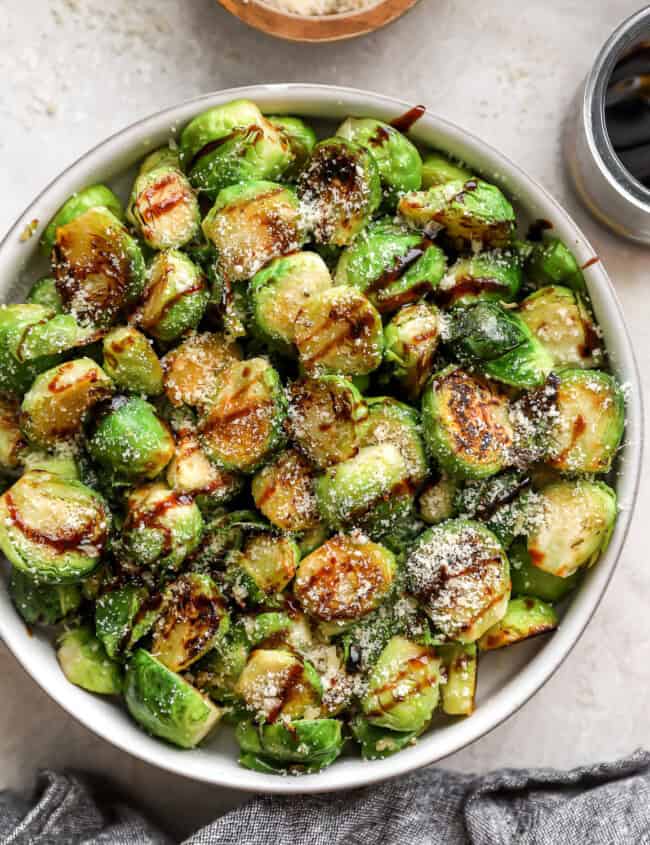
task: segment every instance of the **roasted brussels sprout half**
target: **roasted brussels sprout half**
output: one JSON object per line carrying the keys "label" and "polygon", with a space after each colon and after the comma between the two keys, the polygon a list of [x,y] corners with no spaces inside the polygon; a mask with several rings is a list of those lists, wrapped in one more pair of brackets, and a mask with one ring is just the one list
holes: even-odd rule
{"label": "roasted brussels sprout half", "polygon": [[106,335],[103,341],[103,355],[104,369],[116,385],[121,389],[150,396],[160,395],[163,389],[163,370],[160,362],[148,339],[136,329],[130,326],[122,326],[114,329]]}
{"label": "roasted brussels sprout half", "polygon": [[407,559],[406,568],[410,588],[432,620],[435,630],[443,637],[463,643],[473,643],[505,614],[511,590],[508,560],[496,536],[480,522],[455,518],[428,529],[417,540]]}
{"label": "roasted brussels sprout half", "polygon": [[78,464],[72,452],[63,447],[59,452],[49,453],[30,449],[25,452],[22,457],[22,462],[25,470],[31,470],[44,471],[62,478],[66,480],[78,481],[82,480]]}
{"label": "roasted brussels sprout half", "polygon": [[459,164],[452,161],[449,157],[438,152],[431,152],[424,157],[422,164],[422,182],[421,187],[425,190],[438,185],[445,184],[452,181],[459,181],[466,182],[476,177],[470,170]]}
{"label": "roasted brussels sprout half", "polygon": [[329,765],[340,755],[343,746],[342,725],[337,719],[302,719],[288,724],[278,723],[257,726],[249,722],[242,722],[237,726],[236,735],[241,751],[239,762],[244,767],[264,773],[281,774],[307,774],[317,772]]}
{"label": "roasted brussels sprout half", "polygon": [[459,368],[451,366],[434,376],[428,384],[423,395],[422,404],[423,435],[430,453],[444,471],[453,477],[469,479],[486,477],[497,473],[510,464],[513,433],[509,417],[507,399],[489,383],[478,380]]}
{"label": "roasted brussels sprout half", "polygon": [[198,571],[211,571],[224,568],[226,559],[231,551],[241,549],[248,537],[260,532],[268,532],[270,527],[254,510],[243,510],[228,512],[223,510],[215,513],[205,522],[202,541],[199,548],[192,557],[192,567]]}
{"label": "roasted brussels sprout half", "polygon": [[147,651],[138,648],[128,665],[124,683],[124,698],[131,716],[148,732],[183,748],[194,748],[205,738],[220,720],[222,711],[181,676],[170,670]]}
{"label": "roasted brussels sprout half", "polygon": [[81,590],[77,584],[43,584],[27,575],[19,569],[14,567],[11,572],[9,583],[9,592],[13,603],[21,616],[28,625],[37,624],[54,625],[79,608],[82,600]]}
{"label": "roasted brussels sprout half", "polygon": [[310,663],[287,651],[279,649],[256,649],[251,654],[236,684],[236,692],[243,702],[245,707],[253,714],[256,721],[272,724],[281,717],[283,722],[289,719],[315,718],[319,716],[322,693],[322,685],[318,675]]}
{"label": "roasted brussels sprout half", "polygon": [[23,349],[25,341],[33,330],[44,325],[55,316],[52,310],[41,305],[32,304],[0,305],[0,393],[11,396],[22,396],[38,375],[59,363],[60,357],[56,352],[49,350],[38,356],[31,354],[29,358],[25,357]]}
{"label": "roasted brussels sprout half", "polygon": [[460,716],[470,716],[474,709],[477,677],[477,647],[475,643],[466,644],[456,643],[451,643],[439,646],[438,651],[443,661],[446,672],[446,681],[441,687],[441,699],[442,709],[447,715]]}
{"label": "roasted brussels sprout half", "polygon": [[197,408],[202,408],[210,404],[218,389],[221,373],[230,365],[241,359],[241,349],[220,333],[203,333],[191,336],[165,355],[162,360],[165,394],[173,406],[186,405]]}
{"label": "roasted brussels sprout half", "polygon": [[349,244],[368,222],[381,203],[381,185],[378,167],[372,154],[356,144],[341,138],[330,138],[320,142],[314,147],[311,157],[298,178],[298,192],[308,226],[317,242],[342,246]]}
{"label": "roasted brussels sprout half", "polygon": [[398,210],[406,222],[414,228],[434,232],[443,228],[448,237],[461,244],[478,244],[485,248],[504,247],[511,242],[515,227],[515,213],[510,203],[497,187],[479,179],[472,179],[465,181],[459,179],[433,186],[426,191],[405,194],[399,201]]}
{"label": "roasted brussels sprout half", "polygon": [[421,434],[419,414],[415,409],[388,396],[371,398],[368,402],[368,417],[362,425],[361,443],[363,447],[391,443],[397,447],[404,459],[407,469],[409,482],[415,487],[419,487],[428,475],[428,465]]}
{"label": "roasted brussels sprout half", "polygon": [[47,276],[35,281],[26,297],[25,303],[40,305],[50,309],[56,313],[63,313],[63,303],[56,286],[56,281],[52,276]]}
{"label": "roasted brussels sprout half", "polygon": [[100,642],[95,636],[90,627],[84,626],[63,633],[58,641],[57,658],[64,674],[70,682],[90,692],[109,695],[118,694],[122,691],[122,676],[121,667],[109,658]]}
{"label": "roasted brussels sprout half", "polygon": [[231,551],[228,555],[228,578],[235,601],[242,606],[273,602],[274,598],[279,595],[292,579],[301,556],[294,541],[285,536],[277,536],[268,532],[260,532],[248,538],[240,551]]}
{"label": "roasted brussels sprout half", "polygon": [[177,440],[174,457],[167,467],[166,478],[169,485],[176,493],[188,495],[194,499],[201,510],[207,513],[236,496],[242,490],[243,480],[241,476],[218,468],[208,459],[198,439],[192,432],[182,433]]}
{"label": "roasted brussels sprout half", "polygon": [[110,511],[100,496],[80,482],[39,470],[29,470],[8,490],[0,497],[0,548],[15,567],[39,583],[56,584],[78,581],[96,567],[106,546],[111,523]]}
{"label": "roasted brussels sprout half", "polygon": [[251,649],[251,645],[243,623],[239,621],[228,629],[223,638],[219,643],[219,647],[208,652],[193,668],[192,672],[197,688],[206,693],[214,700],[221,703],[232,703],[236,701],[235,686],[245,666]]}
{"label": "roasted brussels sprout half", "polygon": [[57,230],[71,222],[89,210],[100,207],[108,209],[120,221],[123,217],[122,204],[118,198],[106,185],[96,184],[85,188],[74,194],[62,205],[48,224],[41,238],[41,245],[45,254],[49,257],[57,238]]}
{"label": "roasted brussels sprout half", "polygon": [[505,547],[509,546],[515,537],[528,533],[529,528],[537,519],[538,503],[536,495],[531,489],[531,478],[521,471],[512,470],[480,480],[468,482],[457,491],[454,504],[456,511],[464,516],[484,522],[496,535]]}
{"label": "roasted brussels sprout half", "polygon": [[552,631],[558,626],[558,617],[553,607],[537,598],[526,596],[522,596],[509,601],[506,613],[502,619],[483,634],[478,643],[479,649],[483,651],[492,650],[513,644],[528,638]]}
{"label": "roasted brussels sprout half", "polygon": [[431,525],[437,524],[451,518],[456,515],[456,497],[459,486],[459,482],[454,478],[443,476],[426,485],[420,494],[417,502],[419,515],[424,522]]}
{"label": "roasted brussels sprout half", "polygon": [[561,240],[553,238],[549,238],[534,244],[526,263],[526,274],[539,287],[547,285],[563,285],[579,293],[587,292],[583,274],[573,254]]}
{"label": "roasted brussels sprout half", "polygon": [[183,129],[180,139],[180,155],[183,166],[193,186],[199,191],[214,199],[222,188],[262,179],[276,180],[292,163],[294,157],[290,141],[285,132],[280,131],[263,116],[255,104],[246,100],[237,100],[210,109],[198,115]]}
{"label": "roasted brussels sprout half", "polygon": [[362,716],[357,716],[352,721],[350,725],[353,737],[359,744],[361,748],[361,753],[364,760],[371,760],[382,759],[391,755],[414,743],[422,731],[414,731],[408,732],[392,730],[372,724]]}
{"label": "roasted brussels sprout half", "polygon": [[390,374],[400,385],[409,399],[414,400],[419,397],[434,368],[434,362],[441,332],[441,320],[437,307],[431,303],[422,301],[402,307],[392,318],[385,328],[384,334],[385,342],[384,360]]}
{"label": "roasted brussels sprout half", "polygon": [[514,597],[525,596],[531,596],[547,602],[559,602],[578,586],[581,576],[579,571],[570,576],[562,577],[548,573],[533,565],[527,550],[526,542],[517,540],[509,550],[510,569],[512,582],[512,593]]}
{"label": "roasted brussels sprout half", "polygon": [[305,239],[302,217],[298,200],[291,188],[270,182],[260,181],[234,185],[221,191],[202,225],[205,236],[218,250],[218,269],[229,283],[249,279],[272,259],[298,250]]}
{"label": "roasted brussels sprout half", "polygon": [[312,128],[299,118],[291,116],[274,116],[267,116],[268,121],[288,143],[292,158],[291,164],[283,173],[283,180],[293,181],[303,169],[307,162],[317,141],[316,135]]}
{"label": "roasted brussels sprout half", "polygon": [[159,593],[150,594],[146,587],[129,584],[106,592],[98,596],[95,607],[95,632],[110,658],[118,660],[129,654],[138,641],[148,634],[159,614],[162,597]]}
{"label": "roasted brussels sprout half", "polygon": [[520,260],[517,254],[511,250],[500,249],[484,252],[480,252],[470,257],[460,257],[452,266],[442,279],[434,294],[441,305],[450,306],[468,304],[478,300],[485,300],[497,302],[511,302],[516,298],[522,282],[522,273]]}
{"label": "roasted brussels sprout half", "polygon": [[126,217],[138,230],[147,245],[156,250],[180,248],[195,238],[200,231],[200,212],[197,198],[187,178],[181,171],[178,153],[167,147],[152,153],[143,161],[133,186]]}
{"label": "roasted brussels sprout half", "polygon": [[17,474],[26,449],[26,443],[20,428],[19,413],[19,404],[13,399],[0,397],[0,473],[7,475]]}
{"label": "roasted brussels sprout half", "polygon": [[275,526],[283,531],[294,532],[307,531],[315,527],[318,521],[318,510],[315,493],[313,469],[307,460],[296,450],[291,449],[281,453],[273,462],[260,470],[253,478],[251,488],[256,507]]}

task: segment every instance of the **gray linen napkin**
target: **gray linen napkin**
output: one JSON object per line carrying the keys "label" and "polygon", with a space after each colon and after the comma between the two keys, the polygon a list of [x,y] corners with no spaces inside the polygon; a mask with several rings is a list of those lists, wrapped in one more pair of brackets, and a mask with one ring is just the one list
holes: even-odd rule
{"label": "gray linen napkin", "polygon": [[[638,751],[624,760],[563,772],[550,769],[517,770],[509,769],[478,777],[429,768],[405,777],[346,794],[307,796],[303,798],[257,797],[196,832],[184,845],[375,845],[587,845],[650,845],[650,753]],[[40,776],[33,804],[8,792],[0,793],[0,842],[21,845],[165,845],[172,841],[135,811],[90,783],[84,776],[43,771]]]}

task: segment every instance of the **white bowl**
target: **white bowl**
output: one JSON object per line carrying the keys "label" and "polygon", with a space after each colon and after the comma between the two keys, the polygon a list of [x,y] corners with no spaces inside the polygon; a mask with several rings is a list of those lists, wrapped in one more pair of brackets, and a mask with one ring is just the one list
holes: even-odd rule
{"label": "white bowl", "polygon": [[[366,785],[437,761],[484,735],[521,707],[548,679],[572,649],[597,608],[615,568],[629,526],[639,478],[642,446],[642,413],[639,378],[631,344],[614,290],[600,261],[588,266],[585,275],[598,320],[602,327],[614,371],[627,388],[627,434],[620,456],[615,483],[622,509],[609,548],[588,576],[564,613],[560,627],[553,635],[485,656],[481,661],[476,712],[466,720],[450,720],[423,736],[416,745],[385,760],[366,762],[355,756],[344,757],[323,772],[298,778],[284,778],[248,771],[238,766],[236,745],[230,728],[223,728],[202,748],[190,751],[178,750],[142,732],[118,703],[89,694],[67,682],[60,670],[50,641],[38,631],[31,636],[11,604],[4,583],[0,584],[0,634],[17,659],[48,694],[92,731],[122,749],[161,768],[196,779],[233,788],[271,793],[302,793],[341,790]],[[199,112],[237,97],[251,98],[267,113],[289,113],[338,121],[349,114],[368,115],[390,120],[413,105],[359,90],[318,85],[254,85],[210,94],[157,113],[123,130],[89,152],[52,182],[21,216],[0,245],[0,287],[2,300],[20,301],[30,283],[47,268],[36,243],[42,227],[70,193],[96,181],[107,181],[125,195],[134,163],[146,153],[169,140],[170,128],[177,130]],[[489,180],[499,184],[515,202],[523,221],[542,218],[552,222],[555,233],[573,249],[580,263],[586,263],[596,254],[569,216],[544,189],[504,156],[455,125],[427,112],[412,128],[413,140],[453,152]],[[40,221],[35,237],[25,242],[19,237],[34,218]]]}

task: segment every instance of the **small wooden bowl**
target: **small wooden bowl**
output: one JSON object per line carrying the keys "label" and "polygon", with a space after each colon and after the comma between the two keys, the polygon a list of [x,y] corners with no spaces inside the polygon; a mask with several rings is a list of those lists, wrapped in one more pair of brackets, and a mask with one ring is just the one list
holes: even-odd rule
{"label": "small wooden bowl", "polygon": [[309,42],[321,42],[334,41],[352,38],[371,32],[390,23],[399,17],[415,4],[418,0],[381,0],[374,5],[359,12],[350,12],[334,15],[312,16],[302,16],[282,12],[256,0],[217,0],[225,9],[252,27],[277,37],[292,41]]}

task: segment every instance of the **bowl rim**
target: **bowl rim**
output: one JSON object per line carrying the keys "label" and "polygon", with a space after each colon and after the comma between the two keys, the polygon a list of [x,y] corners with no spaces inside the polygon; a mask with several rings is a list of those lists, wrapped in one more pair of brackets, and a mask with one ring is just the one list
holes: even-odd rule
{"label": "bowl rim", "polygon": [[[127,729],[111,732],[109,720],[92,723],[90,715],[101,712],[92,696],[68,683],[61,673],[40,675],[33,663],[45,663],[34,640],[28,639],[24,626],[10,604],[6,589],[0,589],[0,635],[23,668],[54,701],[91,731],[131,755],[173,773],[212,784],[240,790],[282,794],[302,794],[332,792],[376,783],[444,759],[490,732],[516,712],[550,679],[572,650],[598,608],[616,568],[630,526],[639,486],[643,448],[643,405],[639,369],[618,297],[600,261],[585,269],[594,289],[603,295],[620,338],[619,353],[624,357],[631,388],[627,405],[626,457],[618,479],[624,483],[627,500],[619,515],[610,546],[573,601],[567,619],[534,657],[469,718],[441,732],[424,735],[416,745],[382,761],[345,760],[317,774],[288,779],[237,768],[221,769],[217,760],[206,764],[209,755],[201,750],[189,752],[176,749],[140,731],[130,737]],[[258,101],[264,110],[271,111],[266,101],[286,101],[287,109],[302,115],[313,108],[364,109],[371,113],[399,113],[413,107],[407,101],[359,89],[319,84],[292,83],[252,85],[220,90],[178,103],[138,120],[100,142],[57,175],[26,208],[0,242],[0,273],[5,263],[14,269],[20,266],[20,235],[52,192],[81,173],[86,179],[93,168],[105,168],[121,160],[116,172],[124,169],[125,155],[132,161],[138,145],[147,147],[147,129],[155,133],[164,121],[170,131],[203,108],[245,96]],[[595,255],[593,248],[568,213],[541,185],[496,149],[458,125],[427,111],[421,122],[434,134],[441,133],[450,144],[455,138],[504,178],[510,178],[534,195],[536,202],[543,204],[555,227],[569,231],[579,258]],[[84,708],[93,712],[79,714]]]}

